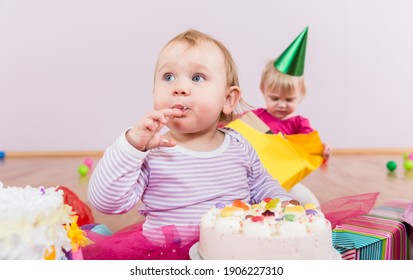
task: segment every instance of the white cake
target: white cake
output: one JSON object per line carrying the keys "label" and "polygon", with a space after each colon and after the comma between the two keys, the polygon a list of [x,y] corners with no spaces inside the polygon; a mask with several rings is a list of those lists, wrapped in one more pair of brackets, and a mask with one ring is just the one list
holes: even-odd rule
{"label": "white cake", "polygon": [[63,204],[63,191],[57,191],[53,188],[13,187],[5,187],[1,181],[0,184],[0,259],[25,259],[30,260],[43,259],[51,254],[53,258],[60,259],[64,257],[64,253],[61,249],[71,250],[71,241],[67,235],[67,229],[63,226],[71,222],[70,212],[72,207]]}
{"label": "white cake", "polygon": [[267,199],[259,204],[251,205],[237,200],[231,205],[218,204],[202,216],[200,231],[199,253],[202,258],[207,260],[220,259],[236,259],[241,260],[264,259],[269,260],[273,259],[288,260],[311,259],[320,259],[325,260],[335,258],[332,242],[332,235],[331,224],[313,204],[299,205],[297,201],[281,202],[277,199]]}

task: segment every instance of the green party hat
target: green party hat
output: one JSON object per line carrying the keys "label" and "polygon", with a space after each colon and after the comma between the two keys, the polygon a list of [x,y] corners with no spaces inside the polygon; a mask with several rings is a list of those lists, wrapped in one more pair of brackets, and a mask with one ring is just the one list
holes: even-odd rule
{"label": "green party hat", "polygon": [[306,27],[300,34],[281,55],[278,57],[274,63],[275,68],[282,73],[287,74],[293,76],[302,76],[304,72],[304,68],[305,60],[307,39],[308,27]]}

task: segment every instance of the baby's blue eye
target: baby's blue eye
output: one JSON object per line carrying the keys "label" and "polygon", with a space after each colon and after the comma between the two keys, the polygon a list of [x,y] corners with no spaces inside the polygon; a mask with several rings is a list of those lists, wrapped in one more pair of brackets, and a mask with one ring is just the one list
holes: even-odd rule
{"label": "baby's blue eye", "polygon": [[194,75],[192,79],[192,81],[197,82],[204,81],[205,80],[204,77],[203,77],[200,75]]}
{"label": "baby's blue eye", "polygon": [[165,73],[164,78],[166,81],[171,81],[175,80],[175,77],[171,74],[166,74]]}

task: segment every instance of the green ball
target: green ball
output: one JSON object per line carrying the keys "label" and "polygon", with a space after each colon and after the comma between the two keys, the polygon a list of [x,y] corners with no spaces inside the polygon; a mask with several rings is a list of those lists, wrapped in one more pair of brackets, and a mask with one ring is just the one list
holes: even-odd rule
{"label": "green ball", "polygon": [[403,159],[406,160],[407,160],[410,154],[407,152],[406,151],[403,155]]}
{"label": "green ball", "polygon": [[87,175],[89,171],[89,167],[87,165],[83,164],[82,164],[78,167],[78,171],[81,176],[85,176]]}
{"label": "green ball", "polygon": [[410,171],[413,170],[413,160],[405,160],[404,163],[404,167],[406,171]]}
{"label": "green ball", "polygon": [[390,162],[387,162],[387,169],[392,172],[393,171],[397,168],[397,166],[396,162],[392,161],[388,161]]}

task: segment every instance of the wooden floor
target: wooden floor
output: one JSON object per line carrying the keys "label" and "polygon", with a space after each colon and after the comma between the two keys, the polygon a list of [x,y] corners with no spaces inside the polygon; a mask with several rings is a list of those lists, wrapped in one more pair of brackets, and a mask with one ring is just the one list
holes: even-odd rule
{"label": "wooden floor", "polygon": [[[373,192],[381,192],[376,203],[379,204],[391,199],[401,198],[409,200],[413,198],[413,172],[405,172],[402,166],[403,159],[401,155],[334,155],[326,166],[312,173],[301,182],[312,190],[321,203],[338,197]],[[77,171],[78,166],[83,163],[84,157],[52,157],[48,158],[40,157],[38,158],[7,158],[0,161],[0,180],[6,186],[16,186],[23,187],[27,185],[38,187],[42,186],[46,187],[62,185],[72,189],[84,201],[88,204],[86,195],[88,184],[88,176],[84,177],[80,176]],[[105,224],[115,231],[128,225],[142,220],[135,209],[123,215],[106,215],[92,209],[96,222]],[[397,161],[398,167],[394,173],[389,175],[385,163],[390,160]],[[96,157],[93,161],[97,162],[100,158]]]}

